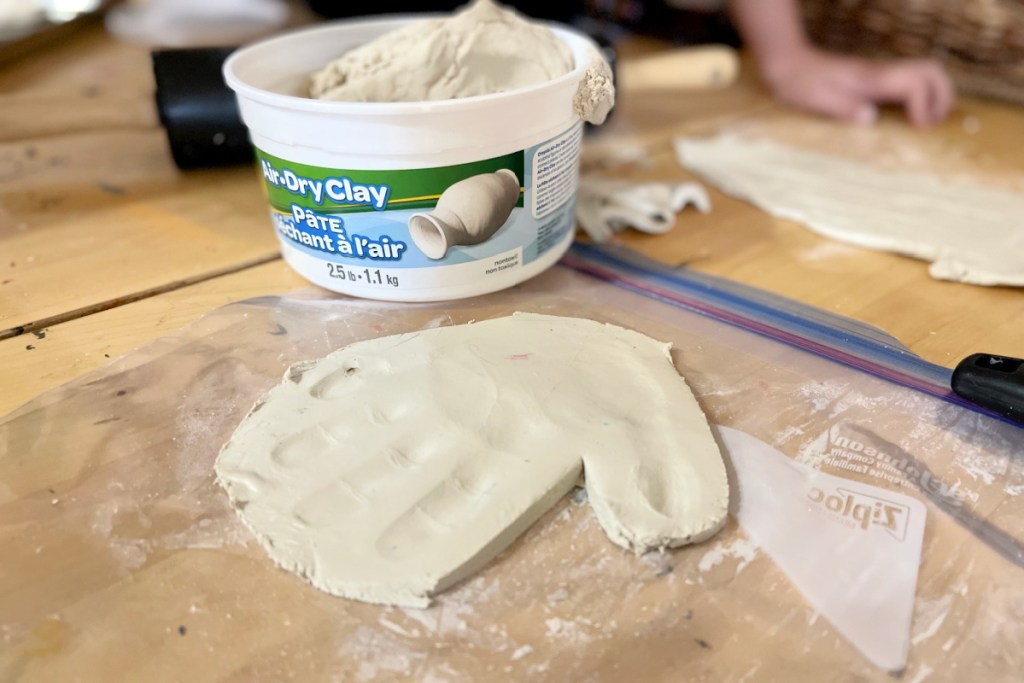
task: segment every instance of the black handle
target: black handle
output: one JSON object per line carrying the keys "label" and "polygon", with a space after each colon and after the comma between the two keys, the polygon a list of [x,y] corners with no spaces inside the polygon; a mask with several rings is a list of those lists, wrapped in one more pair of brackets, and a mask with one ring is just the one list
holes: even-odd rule
{"label": "black handle", "polygon": [[1018,423],[1024,424],[1024,359],[987,354],[973,354],[960,362],[954,370],[952,377],[952,388],[955,393],[964,398]]}
{"label": "black handle", "polygon": [[253,163],[253,154],[246,128],[242,122],[235,95],[226,85],[221,74],[223,63],[235,48],[197,48],[153,51],[152,62],[156,84],[156,100],[160,121],[166,130],[175,164],[182,169],[200,168]]}

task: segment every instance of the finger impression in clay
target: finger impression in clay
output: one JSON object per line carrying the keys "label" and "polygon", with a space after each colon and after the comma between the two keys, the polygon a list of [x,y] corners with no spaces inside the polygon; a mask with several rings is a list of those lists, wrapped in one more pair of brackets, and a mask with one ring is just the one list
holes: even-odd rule
{"label": "finger impression in clay", "polygon": [[239,514],[277,564],[300,575],[325,592],[369,602],[424,607],[436,593],[483,567],[574,486],[582,470],[593,511],[611,541],[636,553],[700,541],[714,534],[726,520],[729,492],[723,460],[700,407],[670,359],[670,345],[629,330],[589,320],[532,314],[508,317],[357,342],[319,360],[292,366],[284,379],[258,402],[221,451],[215,470]]}

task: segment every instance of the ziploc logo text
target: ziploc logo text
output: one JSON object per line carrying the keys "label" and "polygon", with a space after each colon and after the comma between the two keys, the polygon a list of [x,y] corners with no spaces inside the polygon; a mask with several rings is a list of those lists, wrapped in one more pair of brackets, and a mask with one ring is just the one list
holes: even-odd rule
{"label": "ziploc logo text", "polygon": [[902,541],[906,538],[910,511],[909,506],[880,497],[869,495],[842,487],[838,487],[833,490],[812,487],[808,492],[807,497],[818,509],[832,515],[846,525],[866,531],[875,528],[883,530],[897,540]]}
{"label": "ziploc logo text", "polygon": [[346,177],[330,177],[323,179],[315,179],[301,176],[288,169],[277,169],[264,158],[261,162],[262,173],[266,181],[273,186],[283,188],[292,194],[309,198],[317,205],[322,205],[326,199],[338,204],[365,205],[382,212],[386,207],[391,190],[388,185],[359,184]]}

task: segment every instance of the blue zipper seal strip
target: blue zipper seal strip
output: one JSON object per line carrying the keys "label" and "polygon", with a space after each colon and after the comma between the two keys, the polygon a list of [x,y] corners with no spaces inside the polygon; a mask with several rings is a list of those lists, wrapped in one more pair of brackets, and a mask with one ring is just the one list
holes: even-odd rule
{"label": "blue zipper seal strip", "polygon": [[780,296],[721,278],[663,264],[623,247],[576,243],[560,262],[564,266],[641,294],[792,346],[905,387],[925,393],[945,401],[1017,426],[1014,422],[961,398],[951,388],[952,370],[926,361],[912,352],[892,336],[877,328]]}

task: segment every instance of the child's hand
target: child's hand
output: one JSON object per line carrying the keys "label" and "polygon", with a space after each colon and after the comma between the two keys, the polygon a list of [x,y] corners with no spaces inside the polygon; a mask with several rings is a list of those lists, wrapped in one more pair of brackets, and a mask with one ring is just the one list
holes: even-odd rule
{"label": "child's hand", "polygon": [[897,104],[903,107],[909,120],[915,125],[926,126],[940,122],[948,115],[955,98],[954,86],[940,64],[930,60],[876,61],[830,54],[811,47],[799,47],[761,63],[763,77],[776,98],[785,103],[808,111],[845,121],[868,124],[877,118],[877,104]]}

